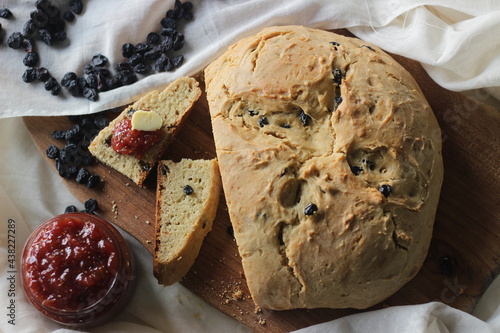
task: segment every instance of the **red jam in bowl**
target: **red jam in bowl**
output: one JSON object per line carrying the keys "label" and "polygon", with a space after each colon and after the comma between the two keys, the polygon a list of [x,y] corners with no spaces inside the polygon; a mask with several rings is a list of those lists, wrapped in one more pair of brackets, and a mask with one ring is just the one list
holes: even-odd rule
{"label": "red jam in bowl", "polygon": [[35,307],[52,320],[68,326],[77,327],[87,327],[99,325],[107,321],[123,309],[130,298],[133,289],[134,271],[132,255],[126,242],[117,229],[108,222],[93,214],[81,213],[67,213],[55,217],[45,222],[32,233],[24,248],[21,265],[23,287],[28,298]]}
{"label": "red jam in bowl", "polygon": [[126,118],[114,125],[113,131],[113,135],[111,139],[111,145],[114,151],[120,154],[127,155],[131,155],[139,159],[143,157],[147,150],[160,141],[163,135],[163,130],[159,129],[155,131],[145,131],[132,129],[131,118]]}

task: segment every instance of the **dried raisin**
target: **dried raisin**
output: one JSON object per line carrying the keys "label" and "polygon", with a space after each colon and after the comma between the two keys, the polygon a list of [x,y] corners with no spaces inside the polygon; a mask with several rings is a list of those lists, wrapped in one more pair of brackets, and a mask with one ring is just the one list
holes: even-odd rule
{"label": "dried raisin", "polygon": [[264,127],[264,126],[269,124],[267,117],[263,116],[262,116],[258,119],[258,123],[260,127]]}
{"label": "dried raisin", "polygon": [[39,35],[43,42],[50,46],[51,45],[53,44],[53,37],[51,33],[46,29],[39,29],[38,31],[38,35]]}
{"label": "dried raisin", "polygon": [[175,57],[172,61],[173,66],[176,68],[181,66],[184,60],[184,59],[183,55],[178,55],[180,56]]}
{"label": "dried raisin", "polygon": [[333,80],[336,84],[340,85],[342,80],[342,74],[340,70],[341,69],[334,69],[332,73],[333,73]]}
{"label": "dried raisin", "polygon": [[23,27],[23,36],[26,38],[34,38],[37,33],[37,29],[32,20],[31,19],[26,22],[25,23]]}
{"label": "dried raisin", "polygon": [[82,184],[86,184],[90,175],[89,170],[83,167],[82,166],[78,172],[75,179],[77,183]]}
{"label": "dried raisin", "polygon": [[125,58],[129,58],[135,51],[135,47],[133,44],[129,43],[126,43],[122,45],[122,54]]}
{"label": "dried raisin", "polygon": [[68,205],[65,209],[64,213],[73,213],[78,211],[76,207],[77,206],[71,205],[69,207]]}
{"label": "dried raisin", "polygon": [[37,79],[42,82],[45,82],[51,78],[51,75],[48,70],[44,67],[41,67],[37,69]]}
{"label": "dried raisin", "polygon": [[144,54],[144,59],[148,61],[152,61],[157,59],[162,56],[162,51],[158,49],[154,49],[149,51],[145,53]]}
{"label": "dried raisin", "polygon": [[12,12],[7,8],[1,8],[0,11],[0,17],[3,18],[7,19],[11,17],[12,17]]}
{"label": "dried raisin", "polygon": [[74,13],[78,15],[82,13],[83,9],[83,4],[81,0],[70,0],[70,7],[73,12]]}
{"label": "dried raisin", "polygon": [[385,184],[379,188],[379,190],[386,198],[391,194],[392,190],[392,186]]}
{"label": "dried raisin", "polygon": [[63,14],[63,19],[67,21],[68,22],[72,22],[74,21],[75,17],[74,13],[71,11],[65,11]]}
{"label": "dried raisin", "polygon": [[78,84],[77,80],[73,80],[69,82],[67,87],[68,91],[72,96],[76,97],[80,95],[81,95],[82,91],[79,84]]}
{"label": "dried raisin", "polygon": [[52,139],[53,138],[57,140],[61,140],[65,139],[65,135],[66,131],[58,130],[51,132]]}
{"label": "dried raisin", "polygon": [[76,73],[72,72],[67,72],[63,77],[61,81],[61,84],[62,86],[67,88],[69,86],[70,82],[76,80],[77,78],[77,77]]}
{"label": "dried raisin", "polygon": [[135,66],[134,67],[134,71],[138,74],[144,75],[149,73],[151,70],[152,69],[150,65],[148,64],[140,63]]}
{"label": "dried raisin", "polygon": [[135,46],[135,52],[140,53],[144,53],[151,50],[153,48],[152,45],[145,43],[140,43]]}
{"label": "dried raisin", "polygon": [[84,204],[85,208],[85,212],[90,213],[94,213],[98,208],[98,204],[97,200],[89,198]]}
{"label": "dried raisin", "polygon": [[89,175],[86,186],[89,188],[95,188],[100,182],[100,176],[98,174],[94,174],[90,176]]}
{"label": "dried raisin", "polygon": [[87,87],[86,86],[83,90],[83,96],[90,101],[97,101],[98,99],[98,94],[96,90],[96,89],[91,88]]}
{"label": "dried raisin", "polygon": [[27,83],[32,82],[37,79],[37,71],[35,68],[31,67],[29,67],[24,73],[22,77],[23,81]]}
{"label": "dried raisin", "polygon": [[58,84],[55,78],[51,77],[45,82],[45,89],[48,91],[52,90]]}
{"label": "dried raisin", "polygon": [[49,22],[49,17],[43,11],[39,10],[35,10],[30,13],[30,17],[34,25],[38,28],[45,28]]}
{"label": "dried raisin", "polygon": [[14,32],[9,36],[7,40],[7,44],[10,48],[14,49],[18,49],[22,46],[24,38],[22,34],[19,32]]}
{"label": "dried raisin", "polygon": [[28,52],[23,59],[23,64],[28,67],[33,67],[37,65],[39,61],[39,57],[37,53],[35,52]]}
{"label": "dried raisin", "polygon": [[189,185],[185,185],[183,189],[183,191],[186,195],[190,195],[194,192],[193,188]]}
{"label": "dried raisin", "polygon": [[363,168],[359,166],[351,166],[350,169],[353,174],[357,176],[363,171]]}
{"label": "dried raisin", "polygon": [[166,17],[162,19],[160,23],[161,23],[162,27],[169,29],[176,30],[177,28],[177,24],[175,20],[172,18]]}
{"label": "dried raisin", "polygon": [[310,124],[311,118],[310,116],[306,114],[302,109],[299,115],[299,118],[304,126],[308,126]]}
{"label": "dried raisin", "polygon": [[59,157],[59,149],[54,145],[50,145],[46,150],[46,156],[50,159],[55,159]]}
{"label": "dried raisin", "polygon": [[142,54],[138,53],[135,53],[129,58],[127,62],[132,66],[136,66],[138,64],[143,62],[143,58]]}
{"label": "dried raisin", "polygon": [[147,43],[150,44],[156,45],[157,44],[160,42],[160,38],[159,34],[155,32],[152,32],[147,35]]}
{"label": "dried raisin", "polygon": [[304,212],[305,215],[313,215],[314,213],[318,211],[318,207],[314,203],[310,203],[305,207]]}
{"label": "dried raisin", "polygon": [[98,67],[103,66],[108,63],[108,58],[105,56],[101,54],[94,55],[91,61],[92,65]]}

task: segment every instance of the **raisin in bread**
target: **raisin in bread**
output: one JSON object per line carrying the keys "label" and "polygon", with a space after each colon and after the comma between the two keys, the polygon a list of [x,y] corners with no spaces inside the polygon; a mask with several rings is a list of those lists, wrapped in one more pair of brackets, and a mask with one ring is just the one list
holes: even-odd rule
{"label": "raisin in bread", "polygon": [[[152,170],[172,139],[186,119],[201,94],[201,90],[198,83],[194,78],[186,77],[182,77],[170,83],[163,91],[153,91],[141,98],[126,109],[96,136],[89,147],[89,151],[101,162],[108,165],[129,178],[137,184],[142,186],[148,174]],[[126,118],[131,118],[136,110],[149,110],[154,111],[162,117],[162,135],[160,141],[146,151],[142,158],[137,158],[131,155],[126,155],[118,153],[112,148],[111,142],[115,125],[119,123]]]}
{"label": "raisin in bread", "polygon": [[170,285],[181,280],[191,267],[197,257],[205,237],[212,228],[218,205],[221,189],[221,184],[217,160],[199,160],[183,159],[179,162],[160,161],[158,167],[156,219],[156,242],[154,254],[153,267],[154,274],[160,284],[165,285]]}
{"label": "raisin in bread", "polygon": [[248,286],[256,305],[271,309],[314,308],[366,308],[380,302],[398,290],[418,272],[428,251],[443,175],[440,130],[433,112],[413,77],[391,57],[380,49],[359,40],[324,31],[295,26],[269,27],[235,44],[205,69],[205,81],[223,187]]}

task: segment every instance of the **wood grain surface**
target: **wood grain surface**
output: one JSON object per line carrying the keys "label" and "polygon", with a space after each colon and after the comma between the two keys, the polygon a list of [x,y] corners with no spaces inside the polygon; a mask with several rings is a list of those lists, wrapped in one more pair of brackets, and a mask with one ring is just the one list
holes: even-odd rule
{"label": "wood grain surface", "polygon": [[[419,64],[402,57],[394,56],[417,80],[437,117],[443,131],[443,152],[445,175],[429,254],[422,268],[416,277],[387,300],[365,311],[399,305],[418,304],[434,301],[442,302],[470,313],[500,269],[500,110],[496,110],[456,93],[448,91],[435,84]],[[206,238],[198,258],[190,271],[181,283],[208,303],[257,332],[286,332],[359,312],[352,309],[327,309],[276,311],[256,309],[247,288],[236,243],[230,232],[230,222],[225,201],[222,195],[213,229]],[[89,189],[73,180],[64,180],[69,189],[83,202],[90,198],[98,199],[100,209],[97,213],[120,227],[135,237],[152,253],[154,243],[155,181],[153,174],[148,180],[145,188],[140,188],[124,177],[106,166],[95,163],[88,168],[102,177],[102,185],[95,189]],[[203,93],[186,125],[169,147],[164,159],[179,160],[184,157],[206,159],[216,157],[206,97]],[[52,144],[62,147],[63,143],[53,140],[50,134],[53,130],[68,130],[73,124],[65,117],[25,117],[24,121],[35,143],[45,158],[45,149]],[[46,160],[54,168],[54,160]],[[345,30],[336,32],[348,34]]]}

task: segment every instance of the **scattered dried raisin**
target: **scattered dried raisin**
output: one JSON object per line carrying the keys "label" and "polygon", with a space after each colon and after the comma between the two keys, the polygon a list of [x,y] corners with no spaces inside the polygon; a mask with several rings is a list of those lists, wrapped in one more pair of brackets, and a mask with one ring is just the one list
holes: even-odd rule
{"label": "scattered dried raisin", "polygon": [[23,64],[28,67],[33,67],[37,65],[39,61],[39,57],[37,53],[35,52],[27,52],[24,58],[23,59]]}
{"label": "scattered dried raisin", "polygon": [[82,13],[83,9],[83,4],[81,0],[70,0],[70,7],[73,12],[74,13],[78,15]]}
{"label": "scattered dried raisin", "polygon": [[10,48],[14,49],[18,49],[22,46],[24,38],[22,34],[19,32],[14,32],[9,36],[7,40],[7,44]]}
{"label": "scattered dried raisin", "polygon": [[87,168],[82,167],[78,172],[75,179],[77,183],[82,184],[88,183],[87,182],[90,175],[90,174]]}
{"label": "scattered dried raisin", "polygon": [[64,213],[73,213],[78,211],[76,207],[77,206],[71,205],[69,207],[68,205],[65,209]]}
{"label": "scattered dried raisin", "polygon": [[66,88],[69,87],[70,82],[76,80],[77,78],[77,77],[76,73],[72,72],[67,72],[63,77],[61,81],[61,85]]}
{"label": "scattered dried raisin", "polygon": [[22,77],[23,81],[27,83],[32,82],[37,79],[37,71],[35,68],[31,67],[27,68]]}
{"label": "scattered dried raisin", "polygon": [[98,174],[94,174],[90,176],[89,175],[86,186],[89,188],[95,188],[100,182],[100,176]]}
{"label": "scattered dried raisin", "polygon": [[147,43],[152,44],[154,45],[159,43],[160,41],[160,36],[159,34],[155,32],[152,32],[147,35]]}
{"label": "scattered dried raisin", "polygon": [[86,87],[85,86],[82,93],[84,97],[90,101],[97,101],[98,99],[98,94],[96,90],[92,88]]}
{"label": "scattered dried raisin", "polygon": [[54,145],[52,145],[48,147],[46,151],[46,156],[50,159],[55,159],[59,157],[59,149]]}
{"label": "scattered dried raisin", "polygon": [[99,208],[97,200],[90,198],[84,204],[85,208],[85,212],[89,213],[93,213]]}
{"label": "scattered dried raisin", "polygon": [[11,17],[12,17],[12,12],[7,8],[1,8],[0,11],[0,17],[3,18],[7,19]]}
{"label": "scattered dried raisin", "polygon": [[75,16],[73,12],[71,11],[67,11],[63,13],[63,19],[69,22],[73,22],[75,18]]}
{"label": "scattered dried raisin", "polygon": [[133,44],[129,43],[126,43],[122,45],[122,55],[126,58],[130,58],[128,57],[132,56],[135,51],[135,47]]}
{"label": "scattered dried raisin", "polygon": [[41,67],[37,69],[37,79],[42,82],[45,82],[51,78],[51,75],[48,70],[44,67]]}

